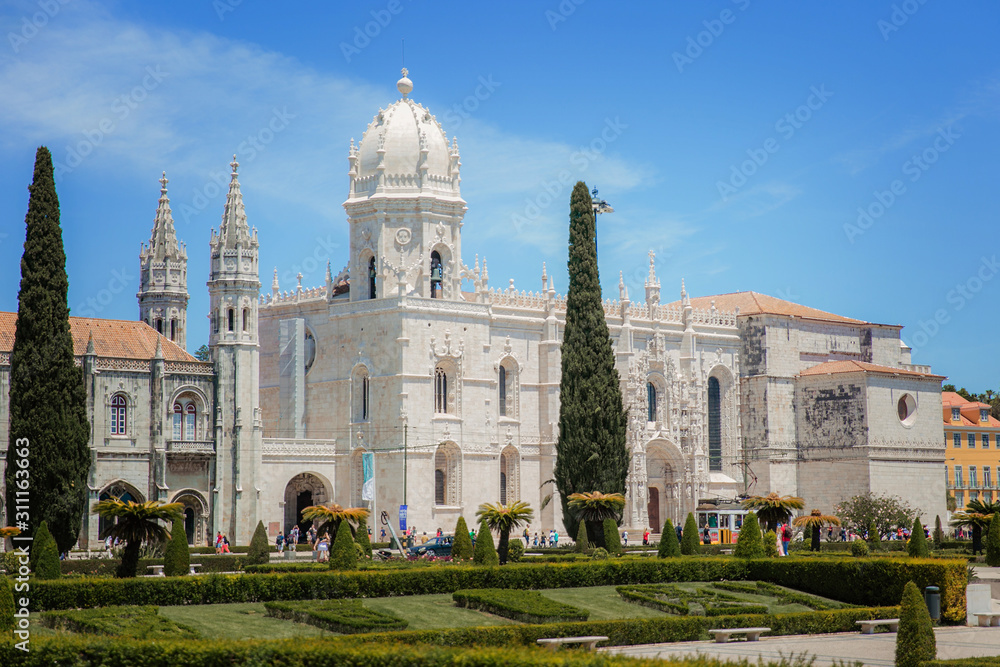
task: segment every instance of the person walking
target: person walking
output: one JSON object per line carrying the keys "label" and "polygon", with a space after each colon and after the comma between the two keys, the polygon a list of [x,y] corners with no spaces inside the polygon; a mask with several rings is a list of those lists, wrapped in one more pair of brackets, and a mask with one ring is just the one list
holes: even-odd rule
{"label": "person walking", "polygon": [[648,526],[644,531],[643,536],[643,540],[642,544],[645,546],[649,546],[650,530]]}
{"label": "person walking", "polygon": [[283,533],[279,529],[279,532],[276,538],[276,543],[277,551],[280,555],[283,552],[285,540]]}
{"label": "person walking", "polygon": [[790,528],[788,524],[785,524],[781,534],[781,538],[783,553],[786,557],[788,554],[788,550],[789,544],[792,538],[792,533]]}
{"label": "person walking", "polygon": [[706,524],[703,530],[703,544],[707,545],[711,545],[711,536],[709,526]]}
{"label": "person walking", "polygon": [[626,530],[623,530],[621,537],[623,546],[626,547],[628,546],[628,534]]}
{"label": "person walking", "polygon": [[553,530],[552,546],[557,548],[558,546],[559,539],[559,535],[557,530]]}
{"label": "person walking", "polygon": [[317,545],[318,558],[318,562],[328,562],[329,556],[329,539],[327,535],[324,535],[322,539],[320,539]]}
{"label": "person walking", "polygon": [[531,545],[529,543],[530,539],[530,535],[528,527],[526,527],[523,532],[523,537],[525,544],[526,549],[527,547]]}

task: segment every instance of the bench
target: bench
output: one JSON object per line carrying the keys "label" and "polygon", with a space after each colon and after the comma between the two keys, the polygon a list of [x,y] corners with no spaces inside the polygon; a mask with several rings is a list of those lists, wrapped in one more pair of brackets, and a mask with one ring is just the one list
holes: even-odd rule
{"label": "bench", "polygon": [[554,651],[564,644],[582,644],[590,651],[596,650],[596,646],[598,642],[606,641],[610,638],[606,636],[582,636],[579,637],[545,638],[536,640],[539,645],[542,645]]}
{"label": "bench", "polygon": [[198,563],[189,563],[189,574],[194,575],[198,574],[198,569],[202,567],[202,564]]}
{"label": "bench", "polygon": [[1000,613],[994,612],[985,612],[981,613],[973,613],[972,615],[976,617],[980,627],[1000,627]]}
{"label": "bench", "polygon": [[708,632],[714,636],[716,643],[725,643],[729,642],[731,636],[735,634],[746,634],[746,641],[758,641],[761,633],[771,631],[771,628],[763,627],[755,627],[751,628],[710,629]]}
{"label": "bench", "polygon": [[151,576],[161,576],[159,577],[165,576],[163,571],[164,569],[164,565],[150,565],[146,567],[153,572]]}
{"label": "bench", "polygon": [[898,632],[899,620],[898,618],[896,619],[862,620],[856,621],[856,624],[861,626],[861,630],[862,634],[874,634],[876,627],[884,625],[888,626],[889,632]]}

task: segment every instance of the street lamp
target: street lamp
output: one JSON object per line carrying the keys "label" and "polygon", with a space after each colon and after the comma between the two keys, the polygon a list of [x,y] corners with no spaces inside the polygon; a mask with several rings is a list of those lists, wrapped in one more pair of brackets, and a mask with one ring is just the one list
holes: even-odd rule
{"label": "street lamp", "polygon": [[607,203],[607,201],[598,197],[598,190],[596,186],[594,186],[591,192],[595,224],[595,234],[594,238],[595,246],[595,257],[597,253],[597,215],[605,213],[613,213],[614,209]]}

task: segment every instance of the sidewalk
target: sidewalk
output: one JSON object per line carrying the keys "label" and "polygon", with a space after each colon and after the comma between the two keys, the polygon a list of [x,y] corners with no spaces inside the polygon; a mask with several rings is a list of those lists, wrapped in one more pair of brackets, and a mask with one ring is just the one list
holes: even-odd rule
{"label": "sidewalk", "polygon": [[[805,654],[816,657],[815,666],[820,667],[833,665],[837,660],[850,664],[860,660],[865,666],[892,667],[894,663],[896,633],[882,633],[871,635],[856,633],[837,633],[839,634],[763,637],[757,642],[735,641],[725,644],[718,644],[712,641],[685,642],[602,648],[601,652],[640,658],[673,658],[696,654],[727,660],[747,658],[754,662],[759,658],[778,661],[782,657]],[[1000,656],[1000,628],[943,627],[935,630],[938,659],[947,659],[992,656]]]}

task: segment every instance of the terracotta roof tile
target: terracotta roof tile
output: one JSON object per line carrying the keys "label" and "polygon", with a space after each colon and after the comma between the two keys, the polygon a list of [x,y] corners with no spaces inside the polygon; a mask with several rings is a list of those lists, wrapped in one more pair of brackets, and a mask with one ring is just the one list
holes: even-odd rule
{"label": "terracotta roof tile", "polygon": [[[691,304],[696,309],[709,309],[714,300],[716,309],[732,313],[738,306],[740,315],[772,314],[850,324],[867,324],[867,322],[830,313],[752,291],[740,292],[690,298]],[[676,308],[681,306],[681,301],[673,301],[669,307]]]}
{"label": "terracotta roof tile", "polygon": [[[150,360],[155,354],[158,333],[144,322],[91,318],[69,317],[75,355],[82,356],[86,351],[89,337],[92,332],[96,354],[101,357]],[[13,346],[17,314],[10,312],[0,312],[0,352],[10,352]],[[170,361],[198,361],[179,346],[165,337],[161,336],[164,359]]]}
{"label": "terracotta roof tile", "polygon": [[800,376],[807,376],[848,373],[874,373],[909,376],[931,379],[944,379],[944,376],[922,373],[905,369],[880,365],[852,360],[842,360],[825,362],[811,367],[799,373]]}

